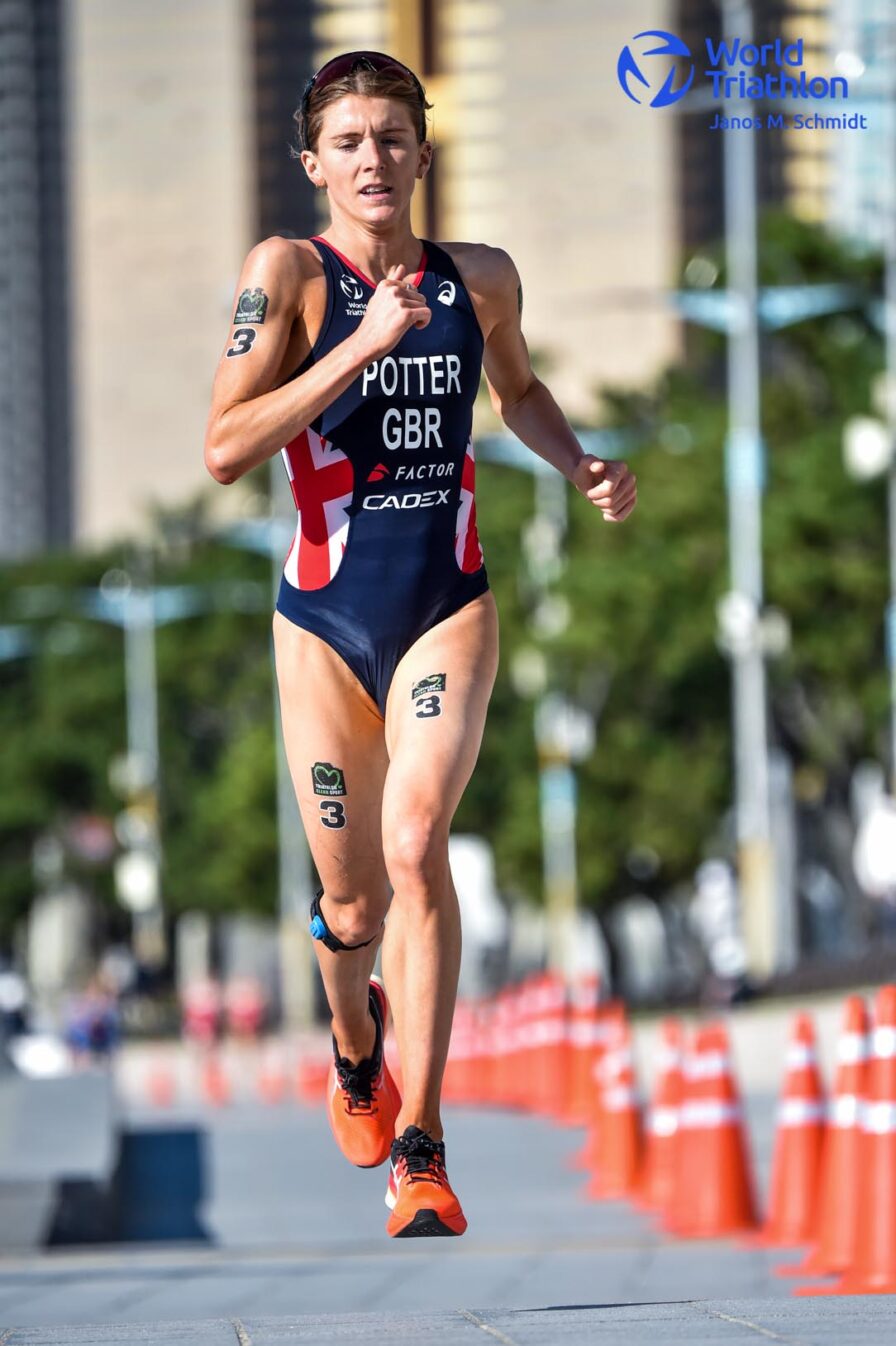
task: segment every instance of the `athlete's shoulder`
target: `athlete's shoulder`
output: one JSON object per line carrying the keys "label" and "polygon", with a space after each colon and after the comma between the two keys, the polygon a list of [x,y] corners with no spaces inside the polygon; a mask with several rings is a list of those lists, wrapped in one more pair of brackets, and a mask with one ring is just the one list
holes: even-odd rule
{"label": "athlete's shoulder", "polygon": [[446,242],[437,244],[452,258],[467,284],[467,279],[480,290],[497,293],[507,288],[514,294],[519,279],[516,267],[508,253],[504,249],[483,243],[457,242]]}
{"label": "athlete's shoulder", "polygon": [[256,244],[250,251],[246,260],[246,266],[261,269],[273,275],[298,281],[319,276],[323,270],[319,254],[310,239],[288,238],[281,235],[273,235]]}
{"label": "athlete's shoulder", "polygon": [[517,269],[511,257],[504,249],[482,243],[449,242],[438,244],[451,257],[474,304],[483,332],[487,335],[494,325],[519,312],[518,298],[520,281]]}

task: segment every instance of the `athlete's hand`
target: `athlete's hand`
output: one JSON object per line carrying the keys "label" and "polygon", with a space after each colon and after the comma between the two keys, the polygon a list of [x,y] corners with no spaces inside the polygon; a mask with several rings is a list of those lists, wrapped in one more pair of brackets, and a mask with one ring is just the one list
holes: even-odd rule
{"label": "athlete's hand", "polygon": [[412,327],[425,328],[431,320],[432,314],[423,295],[407,280],[405,266],[398,264],[390,269],[386,277],[377,285],[358,330],[358,337],[371,359],[381,358],[391,351],[405,333]]}
{"label": "athlete's hand", "polygon": [[610,522],[621,522],[633,511],[637,500],[636,478],[624,462],[598,459],[593,455],[585,454],[576,466],[572,480],[575,486],[588,500],[601,509],[604,519]]}

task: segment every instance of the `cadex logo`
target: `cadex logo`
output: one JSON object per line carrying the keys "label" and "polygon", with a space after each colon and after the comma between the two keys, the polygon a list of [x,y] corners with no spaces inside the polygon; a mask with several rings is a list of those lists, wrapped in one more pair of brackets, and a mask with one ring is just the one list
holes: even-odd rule
{"label": "cadex logo", "polygon": [[692,85],[695,71],[692,62],[687,68],[686,74],[676,59],[682,57],[690,59],[691,53],[686,44],[674,34],[661,30],[647,30],[636,35],[632,42],[623,48],[617,61],[617,76],[621,87],[628,97],[637,103],[647,102],[654,108],[666,107],[680,100]]}

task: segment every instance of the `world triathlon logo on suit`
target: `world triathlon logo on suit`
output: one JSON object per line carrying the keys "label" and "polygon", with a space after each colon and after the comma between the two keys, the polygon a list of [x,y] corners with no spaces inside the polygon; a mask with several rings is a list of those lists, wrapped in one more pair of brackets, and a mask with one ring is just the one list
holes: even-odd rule
{"label": "world triathlon logo on suit", "polygon": [[[617,78],[624,93],[633,101],[639,104],[648,101],[650,106],[657,108],[669,106],[680,100],[692,85],[695,71],[690,50],[680,37],[663,30],[645,30],[637,35],[620,53],[617,64]],[[679,58],[686,58],[689,63],[685,72],[680,67]]]}
{"label": "world triathlon logo on suit", "polygon": [[360,281],[355,277],[344,271],[340,278],[340,288],[347,301],[346,312],[349,316],[362,317],[366,312],[366,302],[364,298],[364,290]]}

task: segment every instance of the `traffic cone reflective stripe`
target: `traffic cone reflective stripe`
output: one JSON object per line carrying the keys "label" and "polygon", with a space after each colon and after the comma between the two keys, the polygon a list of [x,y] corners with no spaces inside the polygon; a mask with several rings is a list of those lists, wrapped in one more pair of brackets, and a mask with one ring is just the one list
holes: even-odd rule
{"label": "traffic cone reflective stripe", "polygon": [[645,1156],[639,1188],[639,1204],[661,1213],[666,1211],[674,1193],[678,1155],[678,1141],[683,1092],[682,1065],[683,1029],[678,1019],[669,1018],[661,1026],[661,1044],[656,1054],[656,1085],[645,1123]]}
{"label": "traffic cone reflective stripe", "polygon": [[685,1097],[681,1112],[678,1167],[672,1201],[664,1216],[664,1226],[683,1237],[714,1237],[754,1227],[756,1222],[752,1180],[739,1098],[732,1071],[726,1031],[720,1024],[701,1029],[696,1036],[694,1048],[685,1061]]}
{"label": "traffic cone reflective stripe", "polygon": [[861,1110],[860,1170],[853,1256],[846,1271],[834,1286],[813,1291],[822,1294],[896,1293],[896,986],[886,986],[879,991],[875,1003],[875,1024],[865,1101]]}
{"label": "traffic cone reflective stripe", "polygon": [[817,1228],[818,1241],[801,1263],[776,1269],[781,1276],[816,1275],[844,1271],[852,1261],[856,1236],[858,1196],[862,1173],[862,1134],[860,1125],[868,1055],[868,1030],[866,1005],[860,996],[851,996],[846,999],[836,1053],[837,1066],[821,1156]]}
{"label": "traffic cone reflective stripe", "polygon": [[585,1193],[592,1198],[616,1198],[633,1194],[636,1189],[641,1157],[641,1126],[628,1024],[622,1009],[616,1012],[612,1025],[610,1043],[601,1063],[602,1082],[600,1124],[597,1135],[598,1155]]}
{"label": "traffic cone reflective stripe", "polygon": [[791,1041],[785,1058],[786,1074],[778,1111],[768,1213],[757,1243],[791,1247],[809,1241],[816,1226],[819,1178],[825,1122],[825,1106],[817,1060],[814,1025],[810,1016],[798,1013],[793,1022]]}

